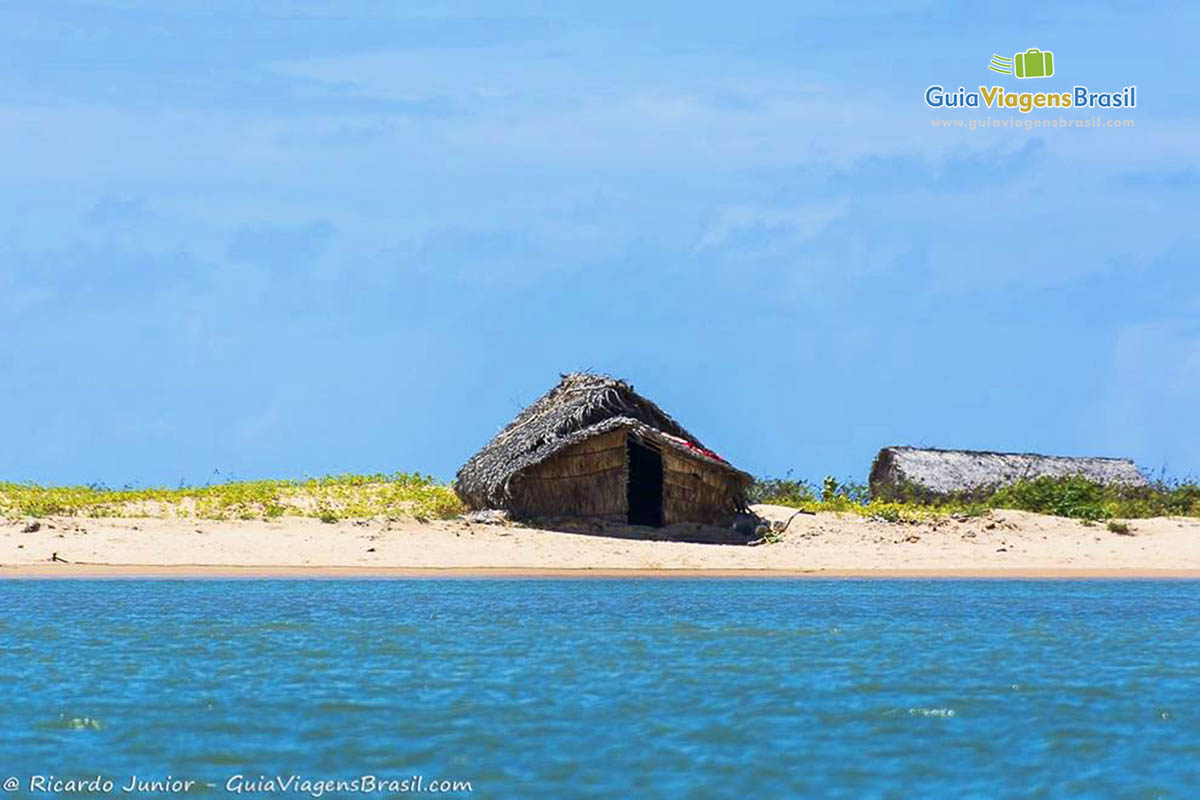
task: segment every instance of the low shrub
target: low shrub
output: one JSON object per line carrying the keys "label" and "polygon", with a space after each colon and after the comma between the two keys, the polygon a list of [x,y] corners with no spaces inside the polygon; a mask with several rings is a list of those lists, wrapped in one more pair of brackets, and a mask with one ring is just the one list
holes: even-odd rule
{"label": "low shrub", "polygon": [[234,481],[200,487],[158,488],[113,490],[99,485],[76,487],[44,487],[33,484],[0,483],[0,516],[25,516],[78,515],[96,517],[184,517],[200,519],[277,519],[286,515],[315,517],[330,522],[348,518],[419,516],[426,518],[451,518],[465,510],[451,487],[419,473],[397,473],[390,475],[344,475],[292,480]]}
{"label": "low shrub", "polygon": [[1159,516],[1200,516],[1200,487],[1193,481],[1169,481],[1161,479],[1143,487],[1104,486],[1078,476],[1060,478],[1044,477],[1019,482],[993,491],[955,498],[921,499],[915,494],[902,501],[870,500],[867,486],[827,477],[822,483],[819,495],[811,483],[786,477],[758,479],[750,490],[751,502],[777,504],[812,511],[848,512],[890,521],[907,521],[941,515],[979,516],[993,509],[1012,509],[1089,521],[1102,521],[1115,518],[1135,519]]}

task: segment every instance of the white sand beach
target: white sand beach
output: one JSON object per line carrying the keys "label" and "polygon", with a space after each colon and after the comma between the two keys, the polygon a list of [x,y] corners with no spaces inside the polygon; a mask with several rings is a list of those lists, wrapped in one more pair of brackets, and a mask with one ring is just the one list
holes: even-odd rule
{"label": "white sand beach", "polygon": [[[278,521],[215,521],[187,519],[53,517],[0,522],[0,577],[144,576],[563,575],[725,575],[1085,577],[1200,577],[1200,519],[1160,518],[1129,521],[1129,535],[1112,532],[1104,525],[1015,511],[995,511],[977,518],[936,520],[917,524],[884,522],[847,514],[798,515],[778,542],[751,546],[644,540],[464,521],[346,520],[328,524],[312,518],[286,517]],[[792,509],[756,505],[755,510],[768,519],[786,520]],[[614,532],[640,536],[647,530]]]}

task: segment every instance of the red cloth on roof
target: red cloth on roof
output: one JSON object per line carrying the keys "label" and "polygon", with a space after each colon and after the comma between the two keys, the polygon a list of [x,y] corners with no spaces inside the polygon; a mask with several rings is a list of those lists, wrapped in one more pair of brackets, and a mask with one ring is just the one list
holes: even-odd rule
{"label": "red cloth on roof", "polygon": [[714,452],[687,440],[683,440],[686,446],[701,453],[714,460],[724,463],[728,463],[726,460]]}

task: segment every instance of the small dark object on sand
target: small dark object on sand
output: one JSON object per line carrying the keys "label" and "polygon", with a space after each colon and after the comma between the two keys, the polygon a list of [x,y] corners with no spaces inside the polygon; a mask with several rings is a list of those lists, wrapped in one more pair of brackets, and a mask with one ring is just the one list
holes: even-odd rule
{"label": "small dark object on sand", "polygon": [[753,538],[760,533],[759,529],[762,524],[762,520],[757,515],[750,513],[740,513],[735,515],[732,523],[730,527],[734,532],[748,540]]}

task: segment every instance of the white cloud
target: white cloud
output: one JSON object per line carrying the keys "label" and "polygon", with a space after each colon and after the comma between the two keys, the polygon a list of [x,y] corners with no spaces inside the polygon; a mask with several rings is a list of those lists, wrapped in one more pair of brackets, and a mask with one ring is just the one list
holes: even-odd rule
{"label": "white cloud", "polygon": [[747,235],[758,242],[772,247],[798,243],[812,238],[823,231],[833,222],[845,216],[846,208],[844,204],[814,204],[784,209],[774,209],[745,206],[730,207],[721,211],[716,218],[705,230],[696,246],[696,250],[715,248]]}

